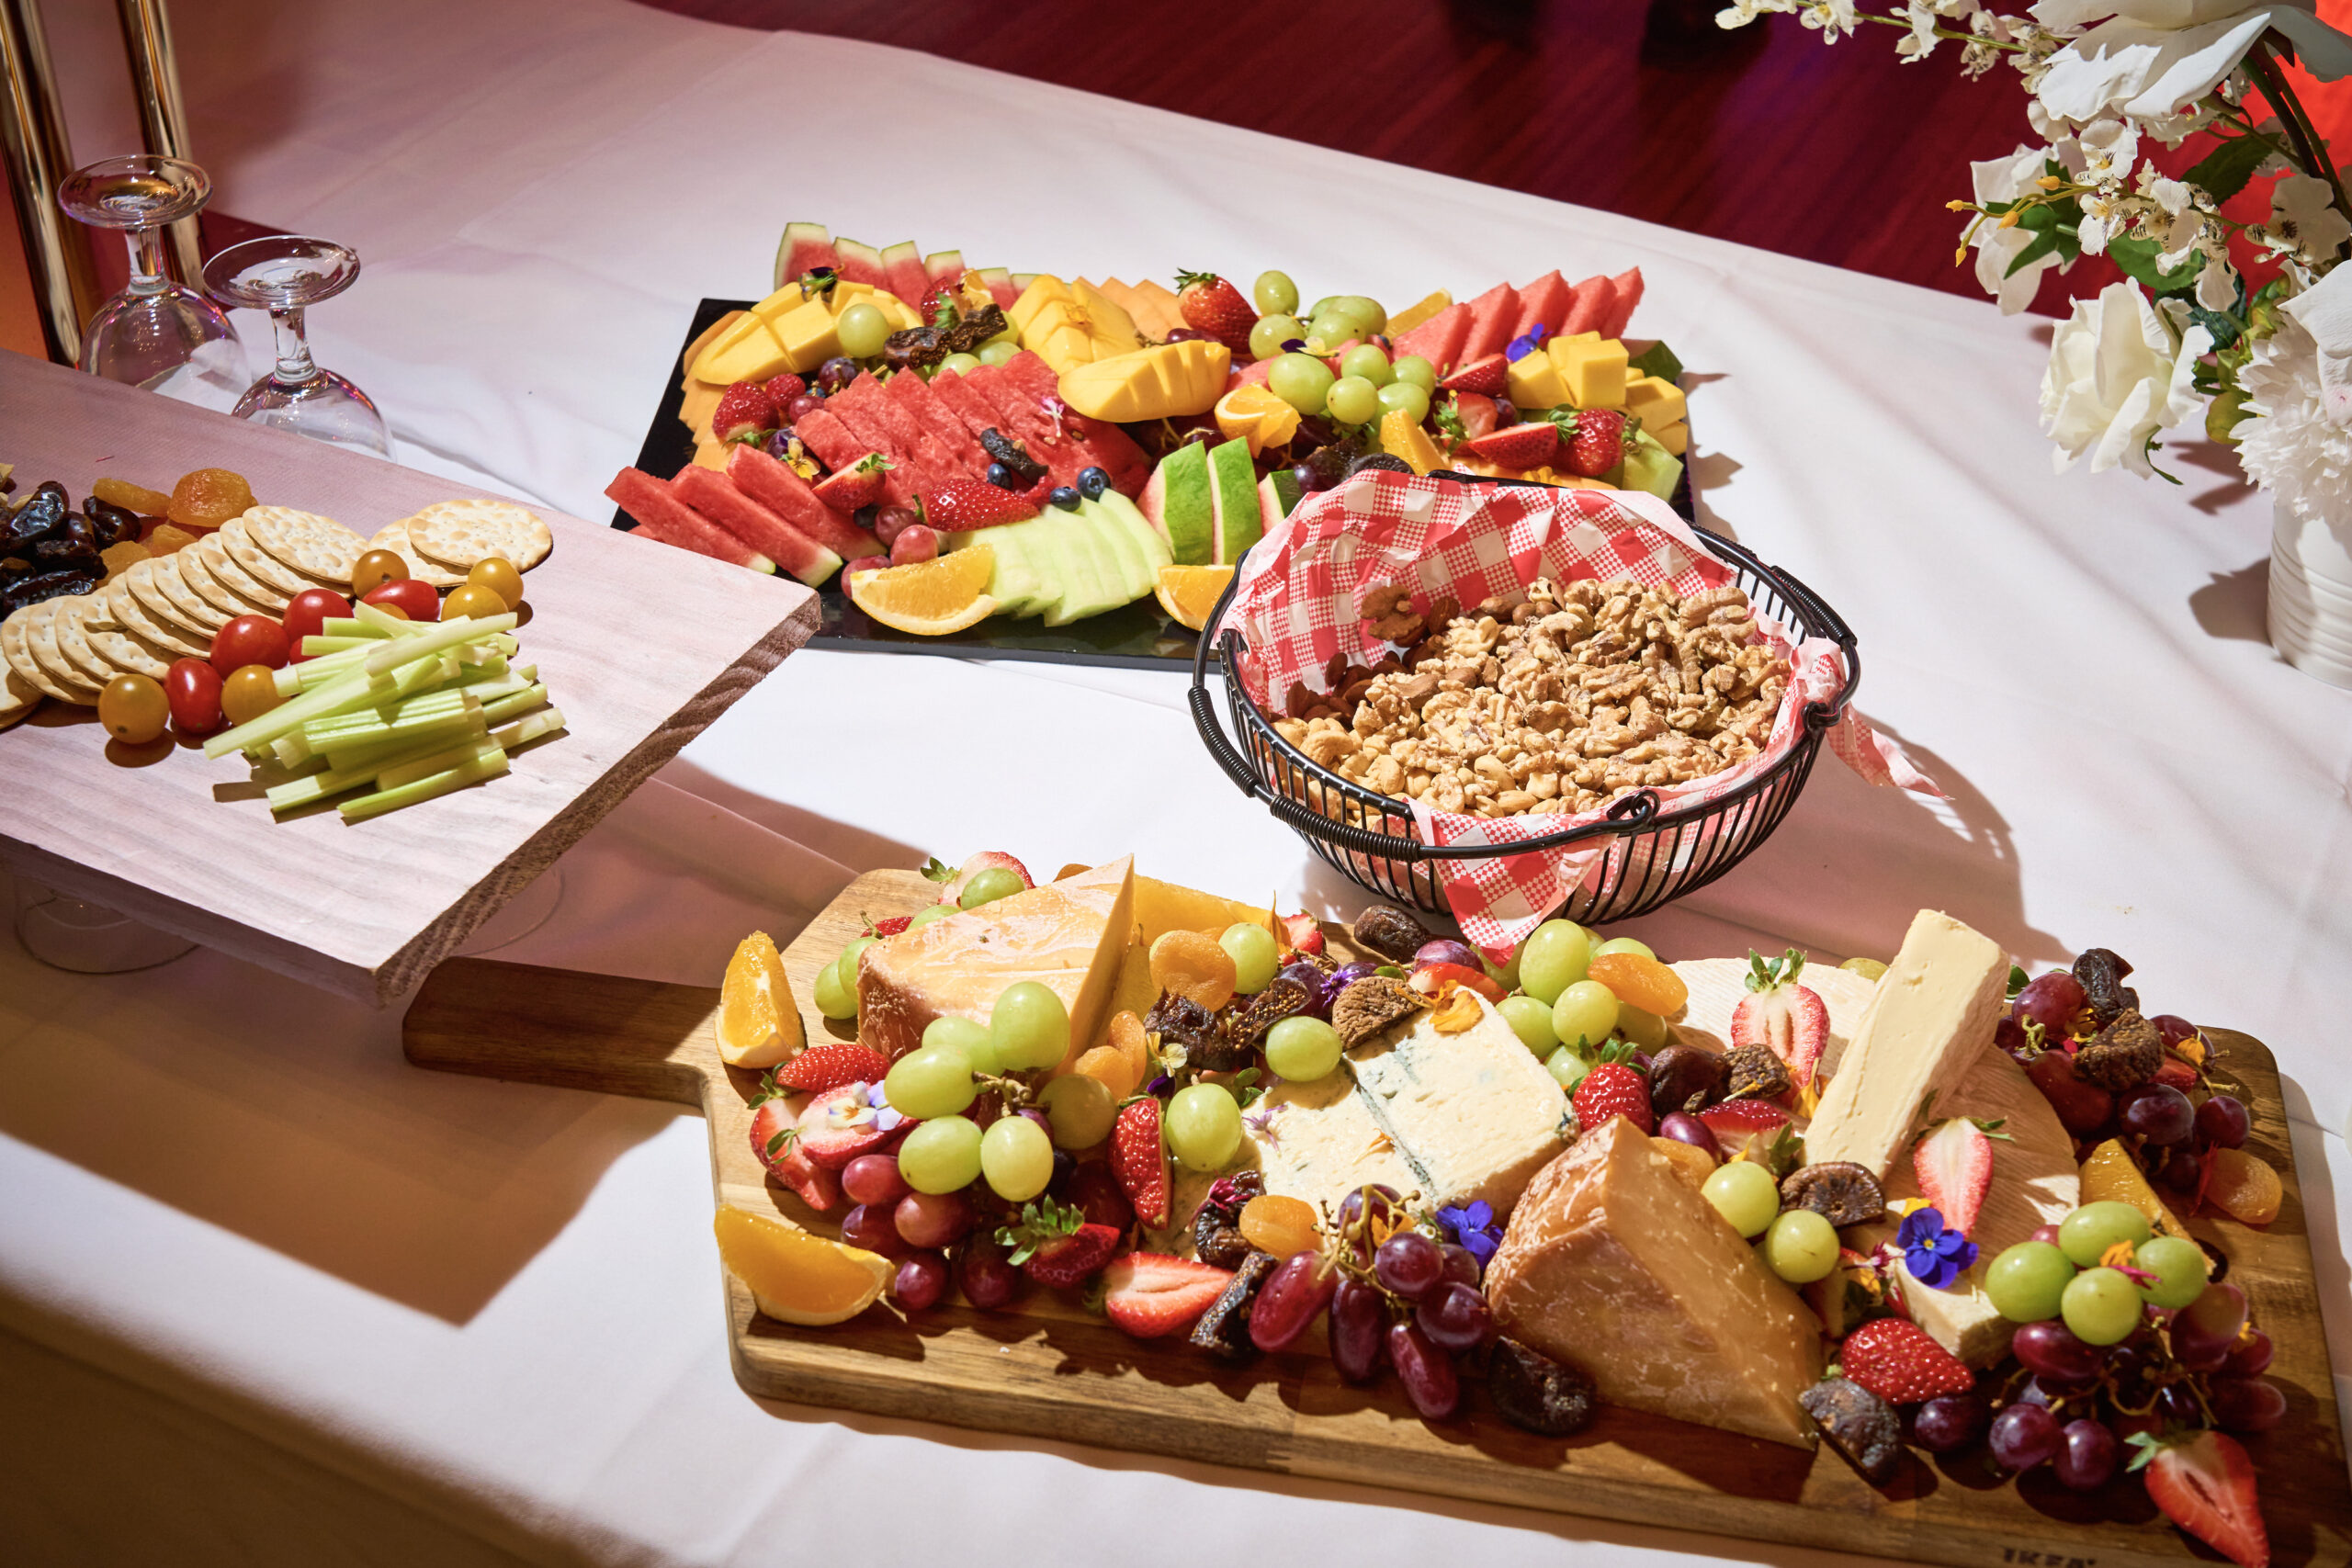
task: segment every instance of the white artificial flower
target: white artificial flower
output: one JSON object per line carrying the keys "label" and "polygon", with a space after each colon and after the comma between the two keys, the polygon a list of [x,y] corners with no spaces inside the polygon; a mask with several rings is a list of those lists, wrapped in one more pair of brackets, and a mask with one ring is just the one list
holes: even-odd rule
{"label": "white artificial flower", "polygon": [[1854,32],[1859,25],[1855,0],[1807,0],[1799,13],[1800,21],[1805,28],[1822,31],[1824,43],[1834,44],[1839,37]]}
{"label": "white artificial flower", "polygon": [[2352,425],[2352,269],[2338,266],[2305,287],[2301,292],[2284,301],[2279,310],[2303,330],[2313,345],[2319,402],[2326,417],[2338,425]]}
{"label": "white artificial flower", "polygon": [[2030,125],[2033,130],[2046,141],[2055,142],[2070,133],[2067,122],[2051,116],[2043,104],[2037,98],[2029,97],[2027,109]]}
{"label": "white artificial flower", "polygon": [[2050,58],[2033,90],[2052,116],[2083,122],[2116,108],[2148,120],[2178,114],[2224,81],[2265,32],[2276,29],[2292,42],[2303,68],[2322,82],[2352,74],[2352,40],[2313,15],[2313,0],[2250,6],[2243,0],[2038,0],[2032,15],[2052,28],[2082,26],[2107,17]]}
{"label": "white artificial flower", "polygon": [[2217,245],[2206,260],[2199,276],[2195,291],[2198,302],[2207,310],[2219,312],[2229,310],[2236,301],[2238,274],[2228,258],[2225,248]]}
{"label": "white artificial flower", "polygon": [[2151,164],[2142,168],[2141,193],[2154,202],[2169,217],[2177,217],[2193,206],[2193,192],[2187,184],[2162,175]]}
{"label": "white artificial flower", "polygon": [[[1983,217],[1966,232],[1966,243],[1977,249],[1975,269],[1980,287],[1997,299],[2004,314],[2015,314],[2030,305],[2039,288],[2042,272],[2060,264],[2057,255],[2046,255],[2012,275],[2007,271],[2016,255],[2032,243],[2036,235],[2019,226],[2002,228],[1997,218]],[[2020,145],[2010,157],[1971,164],[1974,199],[1979,206],[2016,200],[2036,190],[2051,152]]]}
{"label": "white artificial flower", "polygon": [[2272,232],[2288,241],[2306,257],[2316,260],[2333,255],[2345,240],[2352,237],[2352,224],[2333,204],[2333,187],[2325,179],[2293,173],[2277,180],[2271,190],[2272,217],[2267,226]]}
{"label": "white artificial flower", "polygon": [[2093,473],[2121,466],[2146,478],[2153,470],[2145,453],[2150,437],[2188,419],[2200,405],[2190,383],[2197,360],[2212,346],[2204,328],[2191,326],[2176,345],[2172,333],[2143,294],[2129,282],[2111,283],[2095,300],[2075,300],[2072,317],[2056,329],[2041,395],[2043,430],[2058,446],[2053,467],[2062,471],[2088,453]]}
{"label": "white artificial flower", "polygon": [[1895,44],[1897,55],[1906,62],[1925,60],[1932,54],[1939,41],[1937,30],[1941,19],[1935,9],[1923,0],[1908,0],[1905,16],[1908,30]]}
{"label": "white artificial flower", "polygon": [[2254,344],[2251,359],[2238,373],[2248,417],[2235,426],[2240,463],[2253,482],[2272,491],[2290,514],[2301,520],[2338,519],[2352,513],[2352,433],[2329,407],[2330,399],[2322,383],[2321,358],[2314,337],[2290,316],[2275,333]]}
{"label": "white artificial flower", "polygon": [[2075,139],[2082,152],[2081,179],[2091,182],[2128,178],[2138,159],[2139,131],[2122,121],[2110,118],[2098,120],[2085,128]]}

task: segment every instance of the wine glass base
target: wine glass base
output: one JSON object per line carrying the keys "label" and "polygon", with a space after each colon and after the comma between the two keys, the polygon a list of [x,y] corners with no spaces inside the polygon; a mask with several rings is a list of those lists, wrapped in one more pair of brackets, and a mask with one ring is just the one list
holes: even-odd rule
{"label": "wine glass base", "polygon": [[456,956],[477,956],[507,948],[537,931],[551,919],[560,903],[564,889],[564,875],[560,862],[550,865],[481,924],[456,951]]}
{"label": "wine glass base", "polygon": [[391,454],[388,427],[370,399],[346,378],[332,371],[320,370],[304,382],[288,384],[272,376],[252,385],[232,410],[233,416],[311,439],[367,451],[389,458]]}
{"label": "wine glass base", "polygon": [[153,291],[124,291],[107,301],[87,325],[78,366],[87,373],[226,412],[237,400],[250,378],[241,341],[224,310],[198,292],[173,284]]}
{"label": "wine glass base", "polygon": [[153,967],[185,955],[199,945],[188,939],[145,925],[109,908],[74,897],[18,876],[15,881],[16,929],[28,953],[51,967],[76,973],[116,974]]}

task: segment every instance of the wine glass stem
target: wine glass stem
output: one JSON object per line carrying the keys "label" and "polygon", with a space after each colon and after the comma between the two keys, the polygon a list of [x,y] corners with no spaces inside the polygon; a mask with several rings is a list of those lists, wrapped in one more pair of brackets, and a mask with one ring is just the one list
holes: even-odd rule
{"label": "wine glass stem", "polygon": [[126,230],[125,235],[129,254],[129,282],[125,292],[142,297],[163,293],[167,286],[163,272],[163,257],[160,229]]}
{"label": "wine glass stem", "polygon": [[303,309],[298,305],[271,310],[277,347],[277,362],[272,379],[283,386],[299,386],[314,379],[319,373],[307,342]]}

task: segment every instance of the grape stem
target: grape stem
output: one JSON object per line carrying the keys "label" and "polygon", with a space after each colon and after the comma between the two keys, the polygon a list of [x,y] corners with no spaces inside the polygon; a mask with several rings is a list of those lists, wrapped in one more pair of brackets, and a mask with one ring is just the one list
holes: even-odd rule
{"label": "grape stem", "polygon": [[1025,1081],[1010,1076],[977,1075],[972,1078],[976,1088],[983,1092],[997,1092],[1002,1111],[1009,1113],[1020,1111],[1035,1098],[1035,1090]]}

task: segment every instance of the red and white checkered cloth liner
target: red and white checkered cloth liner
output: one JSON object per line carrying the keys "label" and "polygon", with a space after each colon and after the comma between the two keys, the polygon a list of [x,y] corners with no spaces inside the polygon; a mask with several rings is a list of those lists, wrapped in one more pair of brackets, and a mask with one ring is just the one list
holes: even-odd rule
{"label": "red and white checkered cloth liner", "polygon": [[[1294,682],[1319,691],[1334,653],[1367,664],[1387,653],[1360,616],[1361,606],[1372,588],[1402,582],[1419,609],[1448,596],[1463,606],[1520,592],[1537,578],[1627,580],[1689,596],[1736,578],[1667,504],[1644,492],[1484,485],[1374,469],[1306,502],[1249,554],[1232,601],[1216,633],[1235,628],[1243,637],[1242,686],[1262,711],[1278,714]],[[1432,863],[1454,916],[1470,942],[1499,955],[1557,909],[1622,839],[1602,835],[1569,849]],[[1657,789],[1660,814],[1722,796],[1772,765],[1799,740],[1804,704],[1833,699],[1845,676],[1842,650],[1825,638],[1792,644],[1785,629],[1759,615],[1759,628],[1790,660],[1793,676],[1767,744],[1756,759],[1696,783]],[[1491,818],[1442,812],[1412,801],[1407,807],[1424,842],[1505,846],[1599,820],[1602,812]],[[1849,708],[1829,737],[1830,749],[1867,781],[1941,795],[1893,741],[1877,734]]]}

